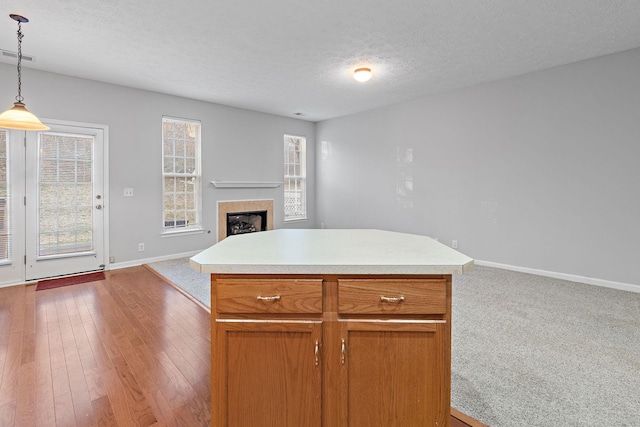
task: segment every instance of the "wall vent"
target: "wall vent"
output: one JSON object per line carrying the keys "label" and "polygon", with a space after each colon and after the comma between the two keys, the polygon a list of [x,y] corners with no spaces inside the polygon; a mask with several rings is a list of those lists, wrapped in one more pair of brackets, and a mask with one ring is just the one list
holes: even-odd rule
{"label": "wall vent", "polygon": [[[7,57],[15,59],[17,59],[17,52],[1,49],[0,48],[0,53],[2,57]],[[35,62],[35,57],[33,56],[27,55],[23,53],[22,56],[22,60],[25,61]]]}

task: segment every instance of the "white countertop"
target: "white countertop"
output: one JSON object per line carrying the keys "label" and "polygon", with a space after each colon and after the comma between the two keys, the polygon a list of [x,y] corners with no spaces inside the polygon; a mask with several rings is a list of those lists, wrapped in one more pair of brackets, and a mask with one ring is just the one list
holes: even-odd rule
{"label": "white countertop", "polygon": [[409,234],[377,230],[347,229],[280,229],[268,231],[230,236],[191,258],[190,264],[195,270],[205,273],[230,274],[442,274],[460,274],[470,269],[473,265],[472,259],[429,237]]}

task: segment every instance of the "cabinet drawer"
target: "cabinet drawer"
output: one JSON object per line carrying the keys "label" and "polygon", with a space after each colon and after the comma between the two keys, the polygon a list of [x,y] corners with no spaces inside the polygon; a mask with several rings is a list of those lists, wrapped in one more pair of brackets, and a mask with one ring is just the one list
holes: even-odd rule
{"label": "cabinet drawer", "polygon": [[217,312],[222,313],[322,313],[322,279],[218,279],[215,286]]}
{"label": "cabinet drawer", "polygon": [[445,314],[447,309],[446,296],[446,281],[438,279],[425,279],[421,280],[401,279],[342,279],[338,281],[339,312],[346,314]]}

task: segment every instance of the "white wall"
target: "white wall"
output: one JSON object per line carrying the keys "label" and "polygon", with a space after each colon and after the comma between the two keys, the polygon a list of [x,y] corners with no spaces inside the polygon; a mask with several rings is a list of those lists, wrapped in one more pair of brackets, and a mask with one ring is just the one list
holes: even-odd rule
{"label": "white wall", "polygon": [[[202,120],[203,127],[203,180],[279,180],[282,172],[282,134],[287,133],[307,136],[309,163],[309,221],[288,226],[307,227],[323,224],[328,228],[372,227],[431,235],[448,244],[457,238],[461,251],[479,260],[639,285],[640,273],[635,266],[640,238],[640,199],[637,188],[640,183],[640,50],[635,50],[355,115],[313,124],[308,122],[106,84],[23,68],[23,92],[27,106],[40,117],[110,125],[110,254],[120,263],[200,250],[215,242],[216,201],[255,198],[275,198],[275,227],[282,227],[282,188],[226,190],[203,186],[205,226],[212,233],[161,239],[160,122],[162,114]],[[15,66],[0,63],[0,100],[10,107],[16,94]],[[410,175],[414,190],[399,196],[397,192]],[[121,196],[125,186],[136,189],[133,199]],[[413,163],[407,163],[405,154],[406,149],[413,149]],[[138,241],[147,244],[145,253],[136,252]]]}
{"label": "white wall", "polygon": [[[476,259],[514,266],[636,285],[640,285],[640,163],[640,49],[626,52],[350,116],[317,123],[317,219],[328,228],[371,227],[430,235],[449,245],[456,238],[460,251]],[[413,191],[398,195],[407,175],[412,177]],[[414,150],[411,164],[403,153],[408,149]]]}
{"label": "white wall", "polygon": [[[216,204],[217,200],[262,199],[274,199],[274,224],[276,228],[289,227],[309,227],[315,224],[314,163],[314,124],[304,121],[176,97],[23,68],[23,94],[27,107],[40,118],[56,119],[109,125],[110,134],[109,158],[110,164],[110,192],[105,204],[110,209],[110,255],[115,256],[115,263],[130,263],[136,260],[163,257],[173,254],[193,252],[214,244],[216,240]],[[163,115],[202,120],[203,204],[204,227],[212,233],[168,238],[161,238],[162,213],[161,160],[161,119]],[[309,209],[309,221],[284,225],[283,220],[283,188],[226,190],[214,188],[208,183],[213,180],[257,180],[282,181],[283,167],[283,137],[285,133],[306,136],[308,149]],[[0,63],[0,99],[2,111],[13,104],[17,88],[16,67]],[[134,198],[123,198],[124,187],[134,188]],[[145,242],[146,252],[137,252],[138,242]]]}

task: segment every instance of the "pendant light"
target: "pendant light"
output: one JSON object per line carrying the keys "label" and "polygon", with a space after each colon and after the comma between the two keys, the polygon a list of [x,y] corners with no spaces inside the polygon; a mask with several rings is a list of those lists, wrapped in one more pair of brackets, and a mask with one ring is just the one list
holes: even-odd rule
{"label": "pendant light", "polygon": [[10,17],[18,23],[18,30],[17,34],[18,40],[18,61],[17,65],[18,81],[18,92],[14,106],[0,115],[0,128],[16,129],[23,130],[47,130],[50,128],[45,125],[33,114],[27,110],[23,101],[24,99],[21,94],[21,63],[22,57],[21,44],[23,36],[21,29],[21,24],[29,22],[28,19],[20,15],[10,14]]}

